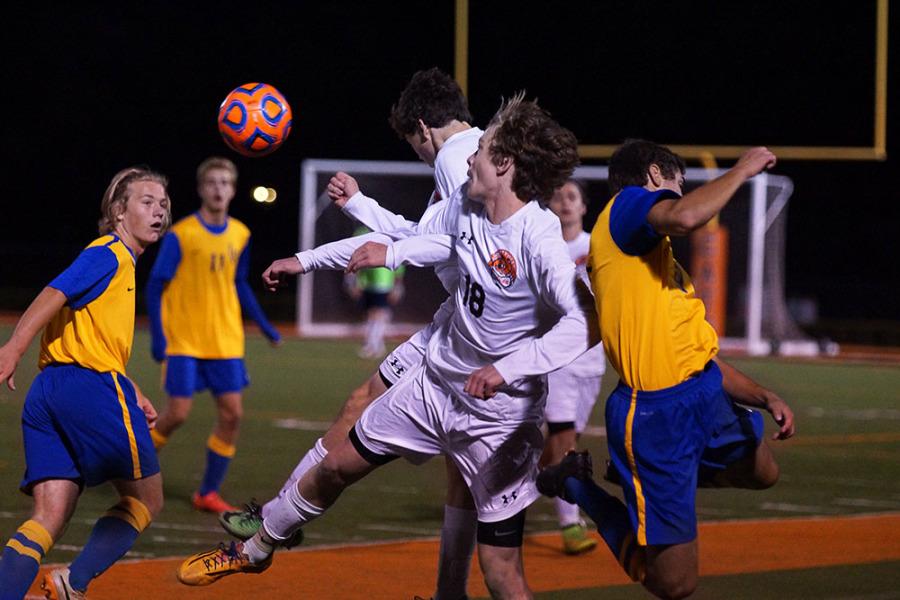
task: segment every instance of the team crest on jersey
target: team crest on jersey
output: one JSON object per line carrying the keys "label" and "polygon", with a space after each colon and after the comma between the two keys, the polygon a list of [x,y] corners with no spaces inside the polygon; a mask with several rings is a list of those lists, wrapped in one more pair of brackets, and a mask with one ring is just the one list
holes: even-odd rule
{"label": "team crest on jersey", "polygon": [[517,268],[515,260],[512,254],[506,250],[502,249],[493,253],[488,264],[494,277],[500,285],[502,287],[506,288],[512,285],[516,279],[517,272]]}

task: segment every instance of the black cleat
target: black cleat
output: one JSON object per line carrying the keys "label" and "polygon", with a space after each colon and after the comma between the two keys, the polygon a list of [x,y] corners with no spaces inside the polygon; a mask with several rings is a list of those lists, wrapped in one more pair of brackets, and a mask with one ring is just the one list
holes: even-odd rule
{"label": "black cleat", "polygon": [[548,497],[560,497],[564,500],[571,502],[565,493],[564,481],[570,477],[580,480],[591,480],[593,473],[591,455],[586,450],[581,452],[569,451],[559,464],[550,466],[541,470],[537,478],[536,483],[539,492]]}
{"label": "black cleat", "polygon": [[608,459],[606,462],[606,468],[604,476],[604,480],[614,485],[621,486],[622,482],[620,475],[616,468],[612,465],[611,460]]}

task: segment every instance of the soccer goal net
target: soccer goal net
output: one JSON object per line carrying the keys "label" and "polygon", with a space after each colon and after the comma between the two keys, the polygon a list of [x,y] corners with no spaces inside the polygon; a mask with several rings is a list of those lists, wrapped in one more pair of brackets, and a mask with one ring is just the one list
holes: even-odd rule
{"label": "soccer goal net", "polygon": [[[741,350],[754,355],[774,353],[789,355],[815,355],[822,350],[817,342],[802,332],[788,312],[785,300],[785,241],[787,206],[794,187],[789,178],[764,173],[746,182],[722,212],[719,221],[729,231],[725,331],[720,340],[723,349]],[[432,170],[419,162],[400,162],[308,159],[302,165],[299,229],[299,248],[306,249],[353,235],[358,225],[331,203],[324,191],[329,178],[337,171],[346,171],[357,179],[362,190],[385,207],[412,220],[420,218],[433,189]],[[301,336],[333,337],[361,335],[365,316],[358,304],[346,291],[343,272],[320,271],[304,275],[299,279],[296,298],[297,330]],[[408,268],[404,276],[405,294],[394,308],[394,317],[388,329],[388,335],[409,335],[428,321],[447,294],[430,269]],[[574,174],[586,184],[591,204],[584,228],[589,231],[594,219],[608,200],[607,166],[581,166]],[[724,170],[689,168],[685,174],[685,192],[723,174]],[[685,237],[672,240],[676,257],[684,265],[690,265],[690,243]]]}

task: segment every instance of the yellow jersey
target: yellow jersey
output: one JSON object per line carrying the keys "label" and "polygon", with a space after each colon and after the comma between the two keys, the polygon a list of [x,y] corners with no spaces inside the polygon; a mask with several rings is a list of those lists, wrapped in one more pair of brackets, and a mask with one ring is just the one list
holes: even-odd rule
{"label": "yellow jersey", "polygon": [[625,188],[609,202],[598,218],[591,235],[588,269],[604,346],[609,360],[624,384],[639,391],[652,391],[674,386],[703,371],[705,365],[719,352],[716,332],[705,319],[705,306],[696,296],[689,276],[674,258],[670,238],[656,233],[647,221],[647,214],[654,204],[664,198],[679,198],[676,193],[665,190],[653,192],[640,187],[631,186]]}
{"label": "yellow jersey", "polygon": [[223,226],[218,227],[205,224],[196,213],[177,222],[166,236],[152,276],[160,275],[168,282],[162,294],[161,314],[163,330],[167,344],[167,353],[204,359],[223,359],[242,358],[244,354],[244,334],[241,307],[235,282],[240,258],[250,240],[250,230],[237,219],[229,217]]}
{"label": "yellow jersey", "polygon": [[67,300],[65,306],[51,319],[42,336],[39,363],[41,370],[50,363],[75,364],[99,372],[115,372],[123,375],[132,350],[135,312],[135,257],[129,248],[115,235],[106,235],[92,242],[67,269],[48,285],[64,293]]}

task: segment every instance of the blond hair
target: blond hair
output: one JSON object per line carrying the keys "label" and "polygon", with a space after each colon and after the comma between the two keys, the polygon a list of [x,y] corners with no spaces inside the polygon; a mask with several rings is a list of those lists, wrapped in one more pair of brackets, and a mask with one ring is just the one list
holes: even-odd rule
{"label": "blond hair", "polygon": [[168,228],[171,222],[171,201],[167,191],[168,179],[163,175],[153,171],[146,167],[129,167],[118,172],[112,179],[101,200],[101,218],[99,222],[99,234],[104,235],[114,232],[120,215],[124,214],[129,196],[129,185],[134,182],[143,181],[149,181],[158,183],[164,188],[167,202],[162,231]]}
{"label": "blond hair", "polygon": [[204,176],[211,170],[218,169],[228,171],[232,177],[232,183],[236,183],[238,176],[238,171],[236,165],[230,160],[226,158],[217,156],[213,156],[206,159],[198,166],[196,175],[198,185],[203,183]]}

